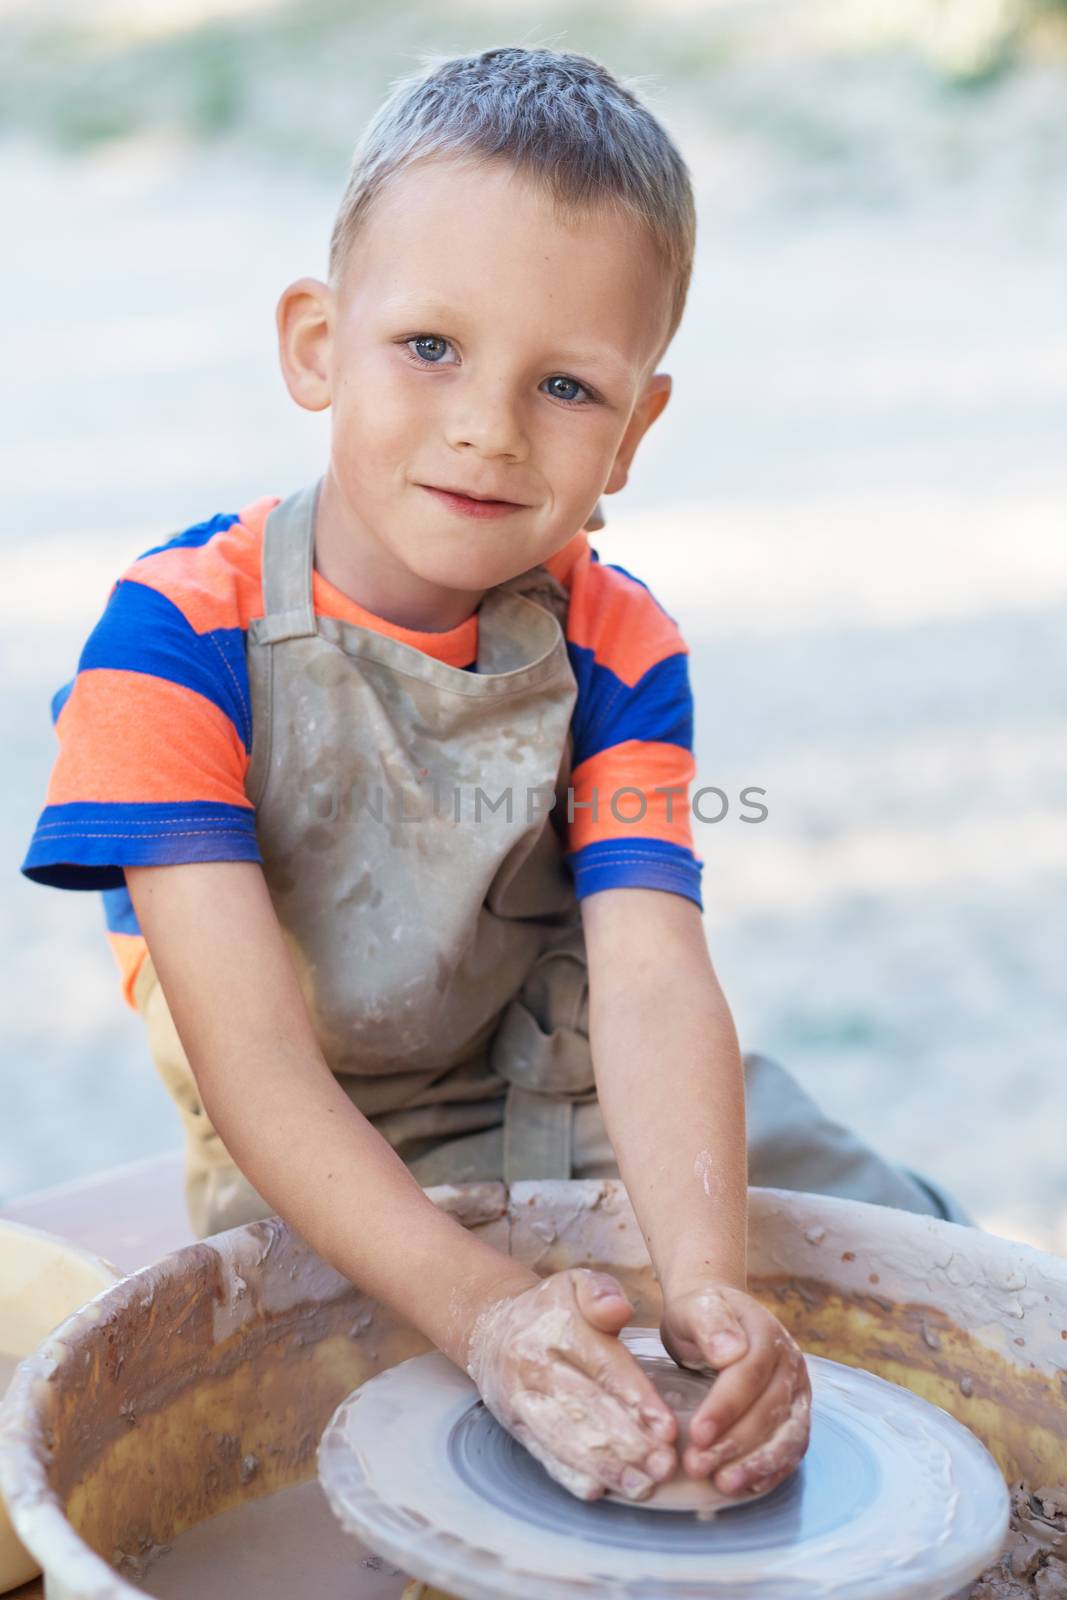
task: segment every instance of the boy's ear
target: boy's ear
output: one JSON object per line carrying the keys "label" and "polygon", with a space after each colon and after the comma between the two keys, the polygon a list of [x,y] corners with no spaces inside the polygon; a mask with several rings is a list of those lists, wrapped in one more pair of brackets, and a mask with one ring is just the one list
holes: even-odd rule
{"label": "boy's ear", "polygon": [[672,376],[666,372],[653,374],[647,381],[641,399],[637,402],[632,416],[620,443],[603,493],[615,493],[622,489],[628,480],[630,466],[641,439],[668,403],[672,387]]}
{"label": "boy's ear", "polygon": [[281,295],[276,311],[280,363],[285,384],[293,400],[302,407],[311,411],[322,411],[331,404],[330,373],[330,353],[334,308],[334,295],[328,284],[311,277],[303,277],[288,286]]}

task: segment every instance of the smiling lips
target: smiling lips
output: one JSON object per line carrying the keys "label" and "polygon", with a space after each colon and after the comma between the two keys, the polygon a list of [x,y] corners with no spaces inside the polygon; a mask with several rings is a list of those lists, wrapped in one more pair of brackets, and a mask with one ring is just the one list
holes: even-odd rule
{"label": "smiling lips", "polygon": [[421,485],[429,492],[433,494],[443,503],[462,515],[477,518],[489,518],[500,517],[526,507],[517,503],[504,500],[485,499],[459,492],[426,485]]}

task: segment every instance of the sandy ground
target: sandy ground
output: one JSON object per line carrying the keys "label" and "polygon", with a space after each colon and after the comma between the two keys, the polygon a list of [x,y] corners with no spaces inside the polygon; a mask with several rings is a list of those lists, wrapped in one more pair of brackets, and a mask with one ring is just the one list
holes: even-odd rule
{"label": "sandy ground", "polygon": [[[1002,145],[962,176],[829,195],[693,127],[682,130],[700,190],[701,244],[688,316],[668,360],[676,392],[598,540],[602,555],[640,574],[679,620],[691,646],[701,783],[720,786],[735,803],[722,823],[697,823],[710,945],[745,1045],[776,1052],[826,1104],[895,1158],[944,1181],[989,1228],[1067,1251],[1067,994],[1067,697],[1067,450],[1067,202],[1045,159],[1004,161]],[[272,315],[279,288],[303,271],[321,273],[338,181],[152,135],[69,160],[18,137],[0,145],[0,181],[19,225],[9,237],[0,581],[9,780],[0,797],[5,860],[0,1198],[175,1144],[178,1124],[143,1048],[139,1021],[121,1005],[97,898],[41,889],[16,873],[44,793],[53,747],[47,700],[68,677],[114,578],[137,553],[192,522],[308,480],[324,462],[327,421],[295,410],[276,371]],[[770,816],[757,827],[739,822],[735,797],[746,784],[764,787]]]}

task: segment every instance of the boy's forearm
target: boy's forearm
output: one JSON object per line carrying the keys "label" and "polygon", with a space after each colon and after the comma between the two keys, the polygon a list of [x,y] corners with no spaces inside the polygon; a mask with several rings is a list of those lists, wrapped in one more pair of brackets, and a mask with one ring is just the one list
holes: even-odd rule
{"label": "boy's forearm", "polygon": [[234,1160],[265,1199],[327,1260],[369,1294],[394,1308],[463,1367],[469,1329],[485,1302],[538,1280],[435,1207],[386,1141],[353,1105],[330,1071],[322,1053],[260,869],[251,862],[223,862],[128,870],[128,886],[208,1116]]}
{"label": "boy's forearm", "polygon": [[537,1276],[469,1232],[432,1203],[393,1150],[349,1100],[323,1063],[279,1059],[258,1062],[255,1089],[257,1116],[251,1120],[219,1073],[205,1097],[205,1109],[233,1156],[257,1189],[323,1257],[369,1294],[398,1311],[461,1367],[466,1367],[468,1335],[479,1312],[488,1301],[536,1284]]}
{"label": "boy's forearm", "polygon": [[616,973],[598,972],[590,992],[590,1036],[600,1102],[620,1169],[664,1292],[674,1294],[707,1283],[709,1277],[746,1287],[747,1163],[743,1068],[733,1020],[712,971],[684,965],[665,979],[670,963],[663,960],[643,973],[620,964]]}

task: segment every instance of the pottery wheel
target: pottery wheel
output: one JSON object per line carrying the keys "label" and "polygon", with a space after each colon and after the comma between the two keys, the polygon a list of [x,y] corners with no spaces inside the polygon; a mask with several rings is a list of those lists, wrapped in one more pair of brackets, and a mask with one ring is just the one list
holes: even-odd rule
{"label": "pottery wheel", "polygon": [[[637,1504],[606,1499],[583,1503],[560,1486],[487,1412],[472,1382],[439,1353],[409,1360],[369,1380],[341,1404],[324,1433],[319,1450],[319,1476],[336,1517],[370,1548],[426,1581],[473,1600],[688,1600],[717,1596],[731,1600],[946,1600],[997,1558],[1007,1529],[1009,1501],[1001,1473],[980,1440],[943,1410],[878,1377],[817,1357],[807,1357],[813,1387],[812,1442],[798,1470],[769,1494],[702,1520],[690,1512],[655,1513]],[[622,1338],[655,1381],[668,1358],[654,1330],[625,1330]]]}

